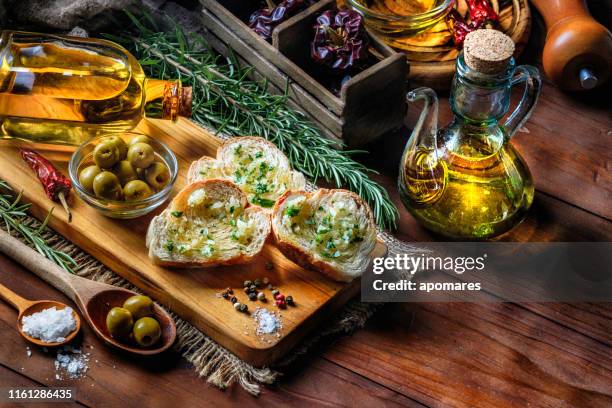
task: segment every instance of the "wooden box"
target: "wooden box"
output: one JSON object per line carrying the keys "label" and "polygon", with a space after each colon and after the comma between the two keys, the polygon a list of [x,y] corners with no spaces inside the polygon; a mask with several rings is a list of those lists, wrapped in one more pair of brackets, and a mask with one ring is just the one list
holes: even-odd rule
{"label": "wooden box", "polygon": [[270,44],[248,27],[248,17],[262,5],[258,0],[200,0],[203,7],[202,14],[207,39],[212,47],[224,55],[234,52],[241,61],[254,67],[258,71],[254,74],[257,79],[267,78],[270,91],[277,93],[287,92],[291,105],[306,114],[308,118],[318,125],[326,136],[334,140],[343,142],[350,147],[359,146],[371,141],[402,124],[406,110],[405,100],[407,63],[404,55],[393,50],[369,32],[370,42],[370,51],[376,62],[344,83],[337,96],[317,79],[324,79],[310,58],[310,42],[313,36],[313,25],[316,18],[323,11],[336,8],[335,0],[321,0],[276,27]]}

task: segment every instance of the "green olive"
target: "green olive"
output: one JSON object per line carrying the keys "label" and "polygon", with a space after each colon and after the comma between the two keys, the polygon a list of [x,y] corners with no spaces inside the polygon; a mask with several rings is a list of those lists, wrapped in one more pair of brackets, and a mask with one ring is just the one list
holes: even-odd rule
{"label": "green olive", "polygon": [[164,187],[170,182],[170,173],[168,167],[164,163],[158,162],[154,162],[151,166],[145,169],[145,179],[150,186],[159,191]]}
{"label": "green olive", "polygon": [[117,177],[112,173],[108,171],[103,171],[94,177],[93,184],[93,188],[95,195],[101,198],[109,199],[113,200],[117,200],[121,199],[122,193],[121,186]]}
{"label": "green olive", "polygon": [[138,143],[145,143],[150,145],[151,144],[151,140],[148,136],[144,135],[140,135],[133,137],[129,142],[129,146],[131,146]]}
{"label": "green olive", "polygon": [[142,295],[136,295],[130,297],[124,302],[123,307],[124,308],[131,312],[132,316],[137,320],[144,317],[149,317],[153,316],[153,303],[150,297]]}
{"label": "green olive", "polygon": [[119,136],[114,135],[116,136],[111,136],[104,138],[104,141],[109,141],[113,143],[118,149],[120,154],[120,160],[124,160],[126,157],[128,149],[128,146],[124,140]]}
{"label": "green olive", "polygon": [[153,162],[155,158],[155,153],[152,147],[145,143],[136,143],[129,147],[127,155],[127,159],[134,167],[139,168],[146,168],[150,166]]}
{"label": "green olive", "polygon": [[150,317],[143,317],[135,322],[132,333],[133,333],[134,339],[140,346],[145,347],[149,347],[156,343],[160,339],[161,335],[161,329],[159,323],[154,319]]}
{"label": "green olive", "polygon": [[93,151],[93,159],[96,165],[102,168],[106,169],[110,168],[117,163],[121,159],[121,155],[118,147],[113,141],[109,140],[104,140],[95,147]]}
{"label": "green olive", "polygon": [[108,331],[112,337],[120,339],[127,338],[132,330],[134,323],[133,317],[129,310],[121,307],[113,307],[108,313],[106,319],[106,324]]}
{"label": "green olive", "polygon": [[126,200],[131,201],[136,201],[144,199],[149,197],[152,195],[152,191],[148,184],[141,180],[132,180],[125,185],[123,189],[123,193]]}
{"label": "green olive", "polygon": [[120,184],[124,186],[129,182],[138,178],[136,172],[130,162],[126,160],[122,160],[115,165],[112,170],[119,180]]}
{"label": "green olive", "polygon": [[96,176],[102,171],[99,166],[95,165],[91,165],[83,169],[79,174],[79,183],[83,188],[91,193],[93,192],[93,181]]}

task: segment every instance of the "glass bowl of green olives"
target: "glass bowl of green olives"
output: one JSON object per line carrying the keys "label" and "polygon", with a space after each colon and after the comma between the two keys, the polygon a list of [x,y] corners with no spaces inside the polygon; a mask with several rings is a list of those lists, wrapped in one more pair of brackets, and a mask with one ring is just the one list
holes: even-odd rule
{"label": "glass bowl of green olives", "polygon": [[69,175],[77,195],[84,201],[104,215],[112,218],[127,219],[140,217],[152,211],[164,203],[171,193],[178,174],[178,163],[176,157],[166,144],[142,134],[126,132],[121,134],[105,135],[94,138],[81,145],[72,156],[69,165]]}

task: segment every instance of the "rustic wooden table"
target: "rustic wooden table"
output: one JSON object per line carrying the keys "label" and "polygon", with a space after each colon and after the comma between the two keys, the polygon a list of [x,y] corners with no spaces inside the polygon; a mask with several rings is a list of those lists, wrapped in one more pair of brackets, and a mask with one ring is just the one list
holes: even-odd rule
{"label": "rustic wooden table", "polygon": [[[90,406],[176,406],[278,405],[421,406],[565,406],[612,407],[612,306],[608,304],[573,304],[455,303],[389,304],[371,319],[365,328],[311,353],[307,360],[282,378],[277,385],[265,389],[258,400],[236,386],[223,392],[205,383],[179,355],[170,354],[161,359],[145,361],[118,354],[102,345],[86,325],[82,330],[82,348],[92,354],[87,378],[70,382],[55,380],[53,356],[33,347],[31,358],[26,355],[26,344],[15,329],[16,311],[0,301],[0,386],[76,386],[78,404]],[[567,95],[546,83],[535,114],[514,142],[531,167],[537,186],[536,199],[528,220],[501,239],[527,241],[612,241],[612,174],[610,167],[612,160],[612,104],[610,100],[612,85],[585,95]],[[401,222],[396,236],[409,241],[430,240],[434,238],[417,225],[399,202],[395,187],[398,159],[408,135],[405,131],[393,134],[371,147],[372,154],[364,159],[382,172],[377,179],[386,185],[401,210]],[[8,259],[0,256],[0,282],[32,299],[53,299],[69,302],[64,296]],[[537,19],[525,62],[535,62],[542,45],[542,30]],[[441,122],[448,120],[449,114],[444,98]]]}

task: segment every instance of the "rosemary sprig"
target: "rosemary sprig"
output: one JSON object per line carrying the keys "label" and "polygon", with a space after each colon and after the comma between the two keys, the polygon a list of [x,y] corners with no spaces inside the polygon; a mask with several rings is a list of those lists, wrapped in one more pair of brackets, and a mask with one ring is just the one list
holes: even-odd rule
{"label": "rosemary sprig", "polygon": [[193,86],[193,121],[215,129],[219,132],[240,135],[259,135],[276,144],[288,157],[294,168],[302,172],[314,182],[321,178],[340,187],[344,186],[354,191],[370,204],[378,224],[383,228],[395,227],[398,214],[397,209],[390,199],[386,190],[367,175],[374,172],[351,158],[354,154],[363,152],[336,149],[337,142],[324,138],[316,127],[300,113],[287,106],[288,95],[275,95],[268,92],[266,84],[247,79],[252,67],[242,68],[234,58],[224,59],[210,49],[204,39],[199,36],[188,37],[177,27],[171,32],[157,32],[149,28],[151,24],[130,15],[139,32],[138,38],[127,34],[120,37],[112,36],[108,37],[127,46],[135,53],[149,76],[166,79],[181,79],[185,85]]}
{"label": "rosemary sprig", "polygon": [[71,273],[73,272],[73,267],[77,266],[76,261],[69,255],[61,251],[55,249],[48,244],[43,235],[46,230],[48,222],[52,214],[53,209],[50,210],[42,224],[38,226],[26,221],[27,212],[30,208],[31,204],[21,202],[22,192],[15,196],[9,192],[13,190],[4,180],[0,180],[0,219],[4,224],[9,234],[13,230],[19,234],[32,246],[41,254],[57,264],[65,270]]}

